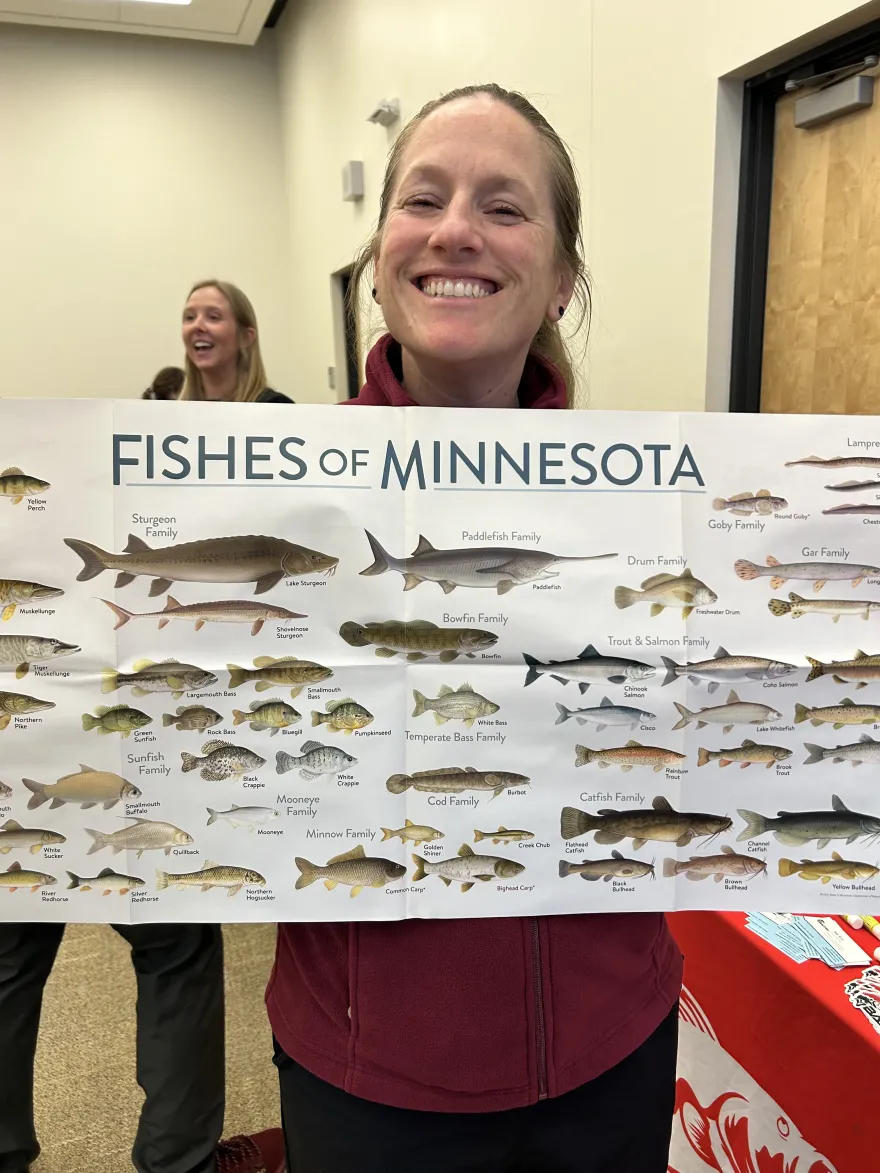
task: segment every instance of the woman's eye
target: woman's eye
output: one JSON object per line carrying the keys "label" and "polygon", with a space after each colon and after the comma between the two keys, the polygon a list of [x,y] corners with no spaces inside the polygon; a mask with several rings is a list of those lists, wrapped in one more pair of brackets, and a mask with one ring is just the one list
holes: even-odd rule
{"label": "woman's eye", "polygon": [[503,205],[491,209],[492,213],[500,215],[503,217],[518,217],[519,215],[518,211],[510,206]]}
{"label": "woman's eye", "polygon": [[435,208],[437,203],[426,197],[414,197],[406,201],[406,207],[425,208]]}

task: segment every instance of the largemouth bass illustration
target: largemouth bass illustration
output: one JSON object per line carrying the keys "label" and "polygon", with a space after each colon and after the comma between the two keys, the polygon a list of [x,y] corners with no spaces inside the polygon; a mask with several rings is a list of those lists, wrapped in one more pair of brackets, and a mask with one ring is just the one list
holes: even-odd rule
{"label": "largemouth bass illustration", "polygon": [[32,697],[28,695],[14,692],[0,691],[0,731],[6,729],[14,716],[22,716],[48,710],[55,708],[55,703]]}
{"label": "largemouth bass illustration", "polygon": [[185,693],[202,689],[217,684],[217,677],[211,672],[189,664],[170,659],[158,663],[146,658],[135,661],[131,673],[121,672],[111,666],[102,669],[102,693],[109,693],[124,687],[131,687],[134,696],[144,696],[156,692],[169,692],[177,700]]}
{"label": "largemouth bass illustration", "polygon": [[226,888],[229,897],[233,897],[244,887],[266,887],[266,880],[261,874],[251,869],[237,866],[217,864],[207,860],[199,870],[193,872],[173,873],[156,869],[156,887],[158,892],[174,886],[180,890],[196,888],[203,893],[217,887]]}
{"label": "largemouth bass illustration", "polygon": [[830,675],[835,682],[840,683],[856,682],[856,690],[865,687],[868,682],[880,680],[880,655],[870,655],[858,648],[853,659],[826,663],[808,656],[806,657],[812,668],[807,677],[807,682],[820,678],[824,675]]}
{"label": "largemouth bass illustration", "polygon": [[796,703],[794,722],[801,723],[809,720],[814,727],[827,723],[832,724],[835,730],[847,725],[880,723],[880,706],[872,705],[857,705],[849,698],[844,698],[839,705],[821,706],[809,708],[801,703]]}
{"label": "largemouth bass illustration", "polygon": [[664,686],[670,684],[680,677],[686,677],[694,684],[709,681],[708,690],[711,695],[723,683],[753,680],[770,680],[789,675],[797,670],[795,665],[755,656],[732,656],[720,645],[712,659],[679,665],[669,657],[661,656],[666,670],[666,676],[663,682]]}
{"label": "largemouth bass illustration", "polygon": [[20,635],[0,635],[0,668],[15,666],[15,675],[17,679],[23,678],[28,672],[32,663],[47,661],[64,656],[81,652],[79,645],[65,643],[57,639],[47,637]]}
{"label": "largemouth bass illustration", "polygon": [[681,607],[682,618],[687,618],[696,607],[711,605],[717,602],[717,595],[705,583],[694,577],[690,569],[686,568],[678,577],[667,573],[656,574],[642,582],[640,591],[623,585],[615,588],[614,599],[617,609],[626,609],[639,602],[650,602],[650,615],[655,618],[667,607]]}
{"label": "largemouth bass illustration", "polygon": [[121,801],[133,801],[143,796],[140,789],[117,774],[107,771],[102,771],[81,763],[79,771],[60,777],[55,784],[45,784],[23,777],[22,782],[32,795],[28,803],[28,810],[36,809],[51,799],[51,811],[66,804],[77,805],[84,811],[101,803],[104,810],[110,809]]}
{"label": "largemouth bass illustration", "polygon": [[832,621],[837,623],[842,615],[858,616],[865,620],[869,619],[871,612],[880,609],[880,601],[869,600],[807,599],[793,592],[789,592],[789,603],[779,599],[771,599],[768,603],[768,608],[773,615],[780,617],[790,614],[794,620],[808,614],[827,614],[832,616]]}
{"label": "largemouth bass illustration", "polygon": [[788,507],[788,503],[784,498],[771,495],[769,490],[760,489],[755,495],[747,492],[734,495],[728,498],[717,497],[713,501],[713,509],[717,511],[728,511],[735,515],[746,516],[751,514],[768,515]]}
{"label": "largemouth bass illustration", "polygon": [[15,612],[17,605],[33,603],[62,596],[65,592],[60,588],[24,580],[0,580],[0,603],[2,610],[0,617],[4,621],[11,619]]}
{"label": "largemouth bass illustration", "polygon": [[531,684],[544,674],[564,685],[572,681],[578,683],[579,691],[583,694],[591,684],[602,683],[620,684],[644,681],[653,678],[657,668],[646,663],[624,657],[600,654],[591,643],[576,658],[543,662],[523,652],[523,658],[527,666],[524,687]]}
{"label": "largemouth bass illustration", "polygon": [[804,859],[798,862],[784,857],[779,859],[778,866],[779,875],[784,878],[797,875],[802,879],[810,881],[819,881],[824,885],[833,880],[867,881],[880,873],[880,868],[865,862],[844,860],[837,851],[833,851],[831,860],[814,860]]}
{"label": "largemouth bass illustration", "polygon": [[459,793],[470,790],[492,792],[493,800],[507,788],[527,786],[531,780],[526,776],[508,771],[478,770],[469,766],[464,768],[452,767],[421,771],[415,771],[410,774],[394,774],[386,781],[386,787],[390,793],[399,794],[411,789],[427,793]]}
{"label": "largemouth bass illustration", "polygon": [[365,576],[379,575],[391,570],[404,575],[404,591],[411,590],[426,581],[438,583],[447,595],[457,587],[494,588],[500,596],[517,586],[540,580],[558,577],[555,567],[567,563],[599,560],[617,557],[617,553],[586,556],[564,556],[512,547],[488,547],[437,549],[422,535],[412,556],[397,558],[389,554],[369,531],[365,530],[375,561],[360,573]]}
{"label": "largemouth bass illustration", "polygon": [[697,763],[699,768],[715,760],[722,768],[734,763],[739,763],[741,769],[747,768],[754,763],[762,763],[769,769],[779,762],[786,760],[792,755],[792,750],[781,746],[756,744],[752,739],[745,739],[740,746],[727,749],[711,750],[699,746]]}
{"label": "largemouth bass illustration", "polygon": [[617,810],[613,808],[602,808],[594,815],[573,807],[564,807],[561,812],[560,827],[562,837],[568,840],[595,830],[595,843],[616,844],[628,837],[632,838],[633,849],[638,850],[650,841],[671,842],[684,848],[695,838],[711,839],[732,828],[730,817],[700,812],[677,812],[664,796],[656,796],[650,809]]}
{"label": "largemouth bass illustration", "polygon": [[12,505],[18,505],[26,497],[42,495],[51,487],[50,483],[39,478],[25,474],[18,466],[11,466],[0,472],[0,497],[4,497],[10,501]]}
{"label": "largemouth bass illustration", "polygon": [[117,571],[116,588],[125,587],[139,575],[153,578],[149,591],[151,597],[167,591],[174,582],[219,583],[256,583],[254,594],[263,594],[284,578],[335,572],[338,558],[274,537],[252,535],[203,539],[155,549],[135,535],[130,535],[123,554],[110,553],[93,544],[74,538],[64,538],[65,543],[81,557],[83,566],[77,577],[78,582],[91,580],[106,570]]}
{"label": "largemouth bass illustration", "polygon": [[321,879],[328,890],[333,890],[339,883],[350,887],[350,897],[356,897],[366,887],[381,888],[403,877],[406,872],[406,866],[384,858],[366,856],[363,845],[359,844],[355,849],[330,859],[326,865],[317,865],[302,857],[295,857],[295,863],[301,874],[295,884],[295,889],[302,889]]}
{"label": "largemouth bass illustration", "polygon": [[731,690],[726,704],[703,708],[698,711],[692,711],[679,702],[674,702],[681,719],[673,726],[674,730],[686,727],[691,721],[695,721],[697,730],[708,724],[721,725],[723,734],[730,733],[736,724],[767,724],[781,719],[781,713],[767,705],[753,702],[741,701],[735,691]]}
{"label": "largemouth bass illustration", "polygon": [[808,752],[808,756],[804,763],[810,765],[829,761],[836,764],[846,761],[850,762],[853,767],[857,767],[863,763],[880,764],[880,742],[873,739],[867,734],[862,734],[858,742],[828,748],[805,742],[804,747]]}
{"label": "largemouth bass illustration", "polygon": [[760,874],[766,875],[767,866],[765,861],[755,856],[738,854],[731,847],[724,845],[718,855],[700,856],[691,856],[686,862],[668,858],[664,861],[663,874],[667,879],[683,874],[691,881],[700,881],[713,876],[716,883],[721,882],[726,877],[731,877],[751,879]]}
{"label": "largemouth bass illustration", "polygon": [[826,459],[816,456],[811,456],[798,460],[786,462],[785,467],[808,466],[823,468],[867,467],[874,468],[880,468],[880,458],[867,456],[852,456]]}
{"label": "largemouth bass illustration", "polygon": [[746,825],[736,839],[740,841],[758,838],[768,833],[773,833],[779,842],[786,845],[801,846],[815,839],[820,850],[826,848],[833,839],[844,839],[849,844],[862,837],[876,842],[880,834],[880,817],[850,810],[836,794],[831,799],[832,810],[794,812],[780,811],[776,817],[766,816],[754,811],[743,809],[738,810]]}
{"label": "largemouth bass illustration", "polygon": [[866,564],[841,562],[802,562],[782,563],[769,554],[764,567],[745,559],[739,559],[734,564],[735,573],[741,580],[750,581],[762,576],[770,578],[771,589],[779,589],[790,579],[813,582],[813,590],[818,593],[828,581],[851,581],[853,588],[857,587],[865,577],[880,576],[880,567]]}
{"label": "largemouth bass illustration", "polygon": [[646,876],[655,879],[655,865],[632,859],[625,858],[618,850],[613,850],[610,859],[586,860],[576,863],[565,860],[559,861],[558,870],[561,879],[576,874],[586,881],[597,881],[602,880],[606,882],[616,879],[642,878]]}
{"label": "largemouth bass illustration", "polygon": [[658,747],[644,745],[631,739],[625,746],[594,750],[582,745],[575,745],[575,766],[579,767],[596,762],[601,770],[614,765],[619,766],[626,773],[636,767],[648,767],[657,772],[675,765],[685,760],[686,755],[670,750]]}
{"label": "largemouth bass illustration", "polygon": [[453,883],[458,883],[462,893],[469,891],[477,881],[507,880],[511,879],[525,870],[525,865],[507,858],[476,854],[466,842],[460,848],[457,855],[444,860],[430,861],[416,854],[411,855],[415,868],[412,879],[416,883],[431,875],[438,875],[447,887]]}
{"label": "largemouth bass illustration", "polygon": [[266,621],[275,622],[306,618],[304,614],[290,611],[282,607],[252,600],[237,600],[215,601],[182,605],[169,594],[163,611],[144,613],[134,613],[106,599],[102,600],[118,618],[113,630],[119,629],[133,619],[157,619],[159,629],[164,628],[173,618],[194,623],[194,630],[198,631],[207,623],[247,623],[251,625],[251,636],[257,636]]}

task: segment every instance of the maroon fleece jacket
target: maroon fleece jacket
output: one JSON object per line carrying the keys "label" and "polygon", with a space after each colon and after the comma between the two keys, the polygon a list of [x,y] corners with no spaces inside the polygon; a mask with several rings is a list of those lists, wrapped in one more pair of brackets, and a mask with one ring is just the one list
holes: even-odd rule
{"label": "maroon fleece jacket", "polygon": [[[318,1077],[362,1098],[408,1109],[455,1112],[483,1112],[515,1108],[567,1092],[613,1067],[641,1044],[672,1009],[681,987],[681,959],[661,914],[587,914],[544,917],[342,923],[292,923],[279,925],[276,958],[266,995],[274,1037],[288,1055]],[[399,346],[386,334],[367,356],[366,383],[354,405],[413,406],[399,380]],[[566,407],[565,387],[554,366],[530,356],[519,391],[520,407],[558,409]]]}

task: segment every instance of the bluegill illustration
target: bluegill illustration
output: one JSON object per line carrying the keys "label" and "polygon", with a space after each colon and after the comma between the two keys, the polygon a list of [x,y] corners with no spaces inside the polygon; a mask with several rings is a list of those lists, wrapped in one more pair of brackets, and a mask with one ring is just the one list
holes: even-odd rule
{"label": "bluegill illustration", "polygon": [[751,680],[771,680],[790,675],[797,670],[795,665],[755,656],[731,656],[724,647],[719,646],[713,658],[680,665],[667,656],[661,656],[666,670],[666,676],[663,682],[664,687],[681,677],[687,677],[690,682],[696,684],[709,681],[708,690],[711,695],[721,684]]}
{"label": "bluegill illustration", "polygon": [[694,577],[690,569],[686,568],[679,576],[666,573],[657,574],[642,582],[640,591],[623,585],[616,588],[614,594],[615,605],[620,609],[626,609],[639,602],[649,602],[651,617],[657,617],[667,607],[681,607],[682,618],[687,618],[694,608],[714,604],[718,596],[702,581]]}
{"label": "bluegill illustration", "polygon": [[438,875],[447,887],[453,883],[458,883],[463,893],[469,891],[477,881],[510,880],[525,870],[525,865],[506,858],[478,854],[466,843],[460,847],[457,855],[444,860],[429,861],[416,854],[411,855],[415,868],[412,879],[416,883],[431,875]]}
{"label": "bluegill illustration", "polygon": [[433,710],[435,724],[441,725],[451,720],[460,720],[470,729],[479,717],[486,717],[498,712],[500,706],[475,692],[470,684],[464,682],[456,690],[445,684],[440,686],[437,697],[429,698],[417,690],[413,690],[414,706],[412,716],[417,717]]}
{"label": "bluegill illustration", "polygon": [[602,683],[620,684],[641,682],[652,678],[656,672],[656,668],[644,662],[614,655],[601,655],[591,643],[575,658],[560,661],[554,660],[543,662],[523,652],[523,658],[527,667],[524,687],[531,684],[544,674],[564,685],[572,681],[577,683],[582,695],[591,684]]}
{"label": "bluegill illustration", "polygon": [[192,664],[183,663],[171,658],[158,663],[148,658],[136,660],[130,673],[121,672],[111,666],[102,669],[102,693],[108,693],[130,685],[135,696],[144,696],[154,692],[170,692],[175,699],[179,699],[184,693],[201,690],[217,683],[217,676]]}
{"label": "bluegill illustration", "polygon": [[735,515],[746,516],[751,514],[768,515],[788,507],[788,503],[784,498],[771,495],[770,491],[765,489],[759,489],[756,495],[746,492],[733,495],[728,498],[717,497],[713,501],[713,509],[717,511],[727,510]]}
{"label": "bluegill illustration", "polygon": [[771,599],[768,603],[768,610],[777,617],[789,615],[795,620],[809,614],[826,614],[832,616],[832,622],[837,623],[842,616],[847,615],[858,616],[867,621],[872,611],[880,609],[880,601],[860,599],[806,599],[793,592],[789,592],[789,602],[779,599]]}
{"label": "bluegill illustration", "polygon": [[233,709],[234,725],[249,722],[252,731],[270,730],[270,736],[274,736],[281,730],[301,721],[301,715],[291,704],[278,700],[257,700],[251,703],[249,711]]}
{"label": "bluegill illustration", "polygon": [[875,842],[880,835],[880,817],[850,810],[838,795],[832,795],[831,810],[791,812],[781,810],[776,817],[768,816],[746,809],[738,810],[746,825],[738,836],[737,842],[758,838],[768,833],[773,833],[779,842],[786,845],[801,846],[815,839],[821,851],[834,839],[845,839],[848,844],[861,837]]}
{"label": "bluegill illustration", "polygon": [[56,707],[54,702],[47,701],[16,692],[0,691],[0,732],[8,727],[14,716],[23,716],[52,709]]}
{"label": "bluegill illustration", "polygon": [[452,662],[461,654],[473,659],[477,652],[487,650],[496,644],[498,636],[494,633],[475,628],[443,627],[426,620],[409,621],[389,620],[362,624],[351,621],[343,623],[338,633],[350,646],[361,647],[372,645],[376,647],[375,655],[381,658],[389,658],[398,653],[404,653],[407,660],[413,662],[435,655],[442,663]]}
{"label": "bluegill illustration", "polygon": [[655,865],[632,859],[625,858],[618,850],[612,850],[611,859],[583,860],[579,863],[573,863],[567,860],[560,860],[558,870],[561,879],[573,875],[580,875],[585,881],[611,881],[615,879],[655,878]]}
{"label": "bluegill illustration", "polygon": [[321,879],[328,890],[332,890],[339,884],[351,887],[350,896],[356,898],[365,887],[381,888],[403,877],[406,872],[405,866],[394,861],[379,857],[366,856],[363,845],[359,844],[356,848],[330,859],[326,865],[317,865],[302,857],[296,857],[295,862],[300,874],[294,886],[298,891]]}
{"label": "bluegill illustration", "polygon": [[558,715],[555,724],[559,725],[574,717],[579,725],[594,723],[598,732],[609,726],[622,726],[632,728],[639,724],[647,724],[655,719],[655,714],[628,706],[615,705],[607,696],[602,698],[599,706],[595,707],[571,710],[561,703],[556,703]]}
{"label": "bluegill illustration", "polygon": [[60,588],[24,580],[0,580],[0,617],[4,621],[11,619],[15,612],[17,605],[32,603],[62,596],[65,592]]}
{"label": "bluegill illustration", "polygon": [[65,643],[55,638],[23,635],[0,635],[0,668],[15,666],[15,675],[18,680],[26,675],[32,663],[43,662],[82,651],[78,645]]}
{"label": "bluegill illustration", "polygon": [[306,618],[305,614],[293,612],[279,606],[251,600],[233,600],[213,601],[182,605],[169,594],[163,611],[148,613],[134,613],[109,600],[102,600],[117,616],[115,631],[133,619],[157,619],[159,629],[164,628],[173,618],[194,623],[194,630],[198,631],[207,623],[243,623],[251,625],[251,636],[257,636],[266,621],[275,622]]}
{"label": "bluegill illustration", "polygon": [[201,757],[185,752],[181,752],[182,772],[189,772],[201,767],[200,773],[202,778],[211,781],[219,781],[249,772],[254,772],[265,764],[266,759],[243,746],[217,739],[203,744]]}
{"label": "bluegill illustration", "polygon": [[0,496],[10,501],[12,505],[18,505],[26,497],[39,496],[46,492],[52,486],[47,481],[25,473],[18,466],[9,466],[0,473]]}
{"label": "bluegill illustration", "polygon": [[700,812],[677,812],[664,796],[655,796],[651,808],[622,809],[602,808],[594,815],[573,807],[564,807],[561,813],[560,828],[562,837],[567,840],[595,830],[595,843],[615,844],[631,836],[633,849],[638,850],[650,841],[673,842],[680,847],[685,847],[695,838],[713,839],[718,835],[731,829],[733,820],[726,816]]}
{"label": "bluegill illustration", "polygon": [[559,576],[554,567],[567,563],[591,561],[617,557],[617,553],[585,556],[562,556],[529,549],[504,547],[483,547],[448,549],[436,549],[422,534],[412,556],[397,558],[389,554],[369,531],[365,531],[375,561],[360,574],[370,576],[396,571],[404,576],[404,590],[411,590],[426,581],[436,582],[447,595],[457,587],[494,588],[499,595],[505,594],[515,586]]}
{"label": "bluegill illustration", "polygon": [[842,562],[819,561],[782,563],[768,554],[765,567],[745,559],[739,559],[734,564],[735,573],[742,580],[749,581],[765,576],[770,578],[770,587],[775,590],[780,588],[790,579],[813,582],[814,593],[820,591],[829,580],[851,581],[853,588],[857,587],[865,577],[880,576],[880,567],[867,564]]}

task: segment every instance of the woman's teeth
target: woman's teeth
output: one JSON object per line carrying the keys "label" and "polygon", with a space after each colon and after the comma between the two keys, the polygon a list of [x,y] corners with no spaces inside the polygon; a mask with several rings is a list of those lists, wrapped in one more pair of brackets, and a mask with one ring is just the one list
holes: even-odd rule
{"label": "woman's teeth", "polygon": [[495,290],[487,289],[485,285],[468,281],[454,281],[447,279],[425,279],[420,284],[421,291],[427,295],[436,297],[479,298],[490,296]]}

